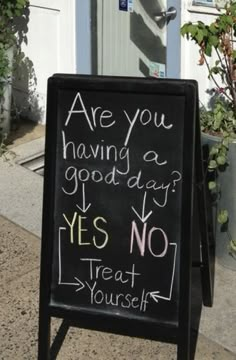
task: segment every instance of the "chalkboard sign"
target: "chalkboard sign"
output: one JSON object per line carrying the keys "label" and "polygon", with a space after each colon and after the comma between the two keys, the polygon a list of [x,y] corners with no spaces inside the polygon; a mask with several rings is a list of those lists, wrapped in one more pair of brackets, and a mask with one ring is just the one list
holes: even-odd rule
{"label": "chalkboard sign", "polygon": [[[50,316],[58,316],[67,319],[76,319],[79,326],[128,335],[162,339],[180,344],[178,353],[182,360],[187,359],[189,330],[186,326],[189,322],[191,263],[191,249],[195,168],[197,85],[191,81],[161,80],[129,78],[56,75],[49,79],[48,91],[46,150],[41,277],[41,333],[45,333],[44,322],[48,323]],[[45,346],[42,342],[40,359],[46,359]]]}

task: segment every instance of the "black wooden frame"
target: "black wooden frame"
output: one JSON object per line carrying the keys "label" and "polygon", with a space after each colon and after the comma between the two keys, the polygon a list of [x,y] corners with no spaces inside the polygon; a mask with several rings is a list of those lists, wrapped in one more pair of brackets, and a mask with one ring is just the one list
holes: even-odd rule
{"label": "black wooden frame", "polygon": [[[203,262],[199,265],[202,270],[202,284],[204,305],[212,305],[212,292],[211,277],[209,269],[208,238],[207,240],[205,201],[200,140],[200,131],[198,121],[198,105],[197,82],[181,80],[128,78],[114,77],[96,77],[58,74],[49,79],[48,86],[45,161],[42,237],[41,260],[40,290],[39,327],[39,339],[38,360],[50,360],[50,327],[51,317],[57,317],[66,320],[69,325],[108,332],[163,341],[177,344],[177,360],[189,360],[190,356],[191,289],[192,259],[192,232],[194,217],[194,192],[198,183],[198,193],[200,197],[199,206],[201,239],[203,254]],[[79,89],[119,91],[170,95],[181,95],[185,97],[184,131],[183,138],[183,164],[182,175],[183,187],[181,216],[182,226],[180,258],[179,319],[178,324],[173,326],[160,324],[147,323],[131,318],[116,318],[91,311],[72,310],[50,305],[50,294],[52,274],[53,230],[54,199],[56,195],[55,182],[57,147],[57,128],[58,90],[63,89]]]}

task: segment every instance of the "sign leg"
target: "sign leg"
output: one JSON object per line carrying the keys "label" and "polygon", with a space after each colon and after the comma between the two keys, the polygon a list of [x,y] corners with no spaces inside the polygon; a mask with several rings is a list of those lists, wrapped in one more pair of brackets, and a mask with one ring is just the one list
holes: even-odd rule
{"label": "sign leg", "polygon": [[181,341],[178,343],[177,350],[177,360],[190,360],[190,334],[191,333],[187,332],[185,337],[182,337]]}
{"label": "sign leg", "polygon": [[38,347],[38,360],[50,360],[50,316],[40,316],[39,319],[39,328]]}

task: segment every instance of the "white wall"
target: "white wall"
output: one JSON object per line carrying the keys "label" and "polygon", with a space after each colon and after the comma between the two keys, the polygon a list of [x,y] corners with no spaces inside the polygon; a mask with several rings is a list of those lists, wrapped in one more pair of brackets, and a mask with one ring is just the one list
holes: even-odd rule
{"label": "white wall", "polygon": [[[25,53],[25,57],[20,65],[18,73],[18,79],[14,84],[14,93],[17,102],[23,110],[23,114],[38,122],[45,123],[46,92],[47,88],[47,79],[56,72],[76,73],[76,48],[75,39],[76,35],[75,24],[75,0],[30,0],[28,30],[26,33],[27,39],[27,43],[22,43],[21,49]],[[29,76],[30,72],[33,77]]]}
{"label": "white wall", "polygon": [[[198,46],[194,44],[194,42],[182,38],[181,43],[181,79],[194,79],[198,81],[199,89],[199,94],[200,100],[203,104],[207,106],[210,96],[206,91],[207,90],[215,87],[213,81],[208,79],[208,73],[206,65],[200,65],[198,64],[200,56],[199,55],[199,50]],[[201,21],[205,23],[209,23],[213,22],[215,17],[218,12],[214,8],[199,6],[192,6],[190,1],[182,1],[182,25],[187,22],[191,21],[192,22]],[[213,65],[215,60],[209,58],[210,65]]]}

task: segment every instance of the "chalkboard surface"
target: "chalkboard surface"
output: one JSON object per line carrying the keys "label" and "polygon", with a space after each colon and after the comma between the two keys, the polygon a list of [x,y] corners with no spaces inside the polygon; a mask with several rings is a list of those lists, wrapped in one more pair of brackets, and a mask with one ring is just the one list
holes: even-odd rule
{"label": "chalkboard surface", "polygon": [[46,160],[45,179],[43,241],[45,255],[42,278],[48,275],[50,287],[48,291],[49,307],[63,311],[69,309],[72,313],[99,314],[110,319],[134,319],[147,324],[163,324],[178,327],[180,315],[182,289],[188,302],[190,280],[192,203],[195,147],[195,122],[197,91],[196,84],[190,81],[56,75],[49,79],[48,94]]}

